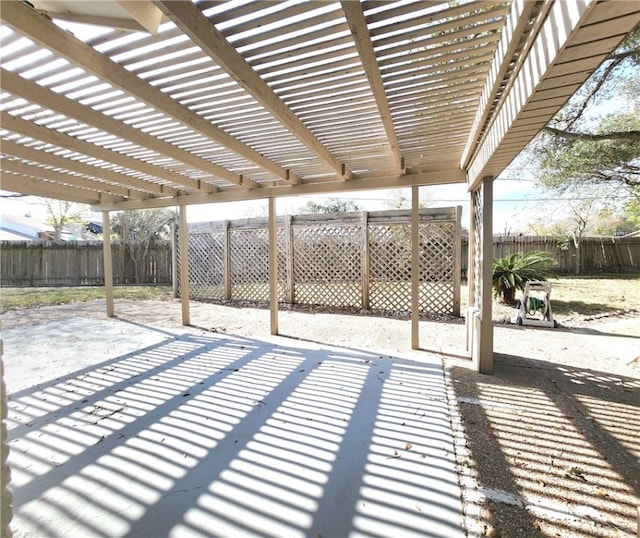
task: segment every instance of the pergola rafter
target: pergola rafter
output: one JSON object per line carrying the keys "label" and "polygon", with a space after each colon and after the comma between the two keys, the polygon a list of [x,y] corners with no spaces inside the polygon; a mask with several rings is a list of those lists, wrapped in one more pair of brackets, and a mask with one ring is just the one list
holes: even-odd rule
{"label": "pergola rafter", "polygon": [[[197,6],[187,2],[158,0],[157,4],[162,8],[173,22],[179,27],[204,51],[210,56],[224,69],[245,89],[252,95],[316,155],[330,166],[339,175],[348,180],[353,176],[344,163],[340,163],[293,113],[236,49],[228,42],[222,33],[203,16]],[[298,177],[287,171],[287,181],[292,184],[300,182]]]}

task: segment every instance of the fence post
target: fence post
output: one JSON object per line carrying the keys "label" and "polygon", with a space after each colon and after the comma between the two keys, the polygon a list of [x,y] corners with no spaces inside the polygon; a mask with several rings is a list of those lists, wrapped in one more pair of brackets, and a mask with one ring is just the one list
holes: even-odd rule
{"label": "fence post", "polygon": [[362,308],[366,310],[370,309],[370,269],[369,246],[368,211],[363,211],[361,219],[362,235],[361,234],[362,242],[361,273],[362,285]]}
{"label": "fence post", "polygon": [[224,295],[225,300],[231,300],[231,265],[230,242],[230,221],[225,219],[223,228],[224,232],[223,245],[223,273]]}
{"label": "fence post", "polygon": [[292,220],[293,220],[292,214],[287,216],[285,231],[286,237],[286,302],[290,304],[294,303],[295,294],[294,265],[294,244]]}
{"label": "fence post", "polygon": [[456,213],[454,227],[454,246],[453,291],[453,315],[459,317],[460,315],[460,305],[461,299],[460,295],[461,279],[461,222],[462,206],[456,206]]}
{"label": "fence post", "polygon": [[420,252],[419,190],[419,186],[412,186],[412,194],[411,198],[412,202],[411,217],[411,348],[415,350],[419,349],[419,310],[420,260],[419,256]]}
{"label": "fence post", "polygon": [[173,295],[174,299],[178,297],[178,281],[177,277],[178,273],[177,248],[177,229],[175,220],[172,220],[171,225],[171,270],[172,274],[171,276]]}
{"label": "fence post", "polygon": [[180,270],[181,276],[181,293],[182,319],[182,324],[186,326],[190,325],[189,296],[190,292],[189,279],[189,237],[187,219],[187,210],[186,205],[179,205],[179,218],[181,261],[181,266]]}

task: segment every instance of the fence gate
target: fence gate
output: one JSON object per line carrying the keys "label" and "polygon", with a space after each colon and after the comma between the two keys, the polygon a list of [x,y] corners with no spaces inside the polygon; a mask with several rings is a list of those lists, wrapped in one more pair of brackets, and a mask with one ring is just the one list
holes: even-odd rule
{"label": "fence gate", "polygon": [[[381,212],[291,216],[279,218],[277,223],[278,253],[278,300],[284,303],[391,313],[409,313],[411,308],[411,212],[402,210]],[[266,303],[269,298],[268,245],[268,221],[264,219],[248,219],[189,225],[189,254],[190,298],[207,301],[236,301]],[[419,257],[420,276],[419,301],[421,314],[460,314],[461,242],[461,208],[420,209],[419,240]],[[175,241],[179,257],[179,241]]]}

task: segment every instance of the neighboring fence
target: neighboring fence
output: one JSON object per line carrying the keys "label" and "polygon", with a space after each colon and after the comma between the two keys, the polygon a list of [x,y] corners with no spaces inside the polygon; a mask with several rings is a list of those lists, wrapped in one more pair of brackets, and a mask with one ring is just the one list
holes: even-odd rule
{"label": "neighboring fence", "polygon": [[[542,251],[554,258],[558,263],[554,269],[559,273],[575,274],[576,273],[593,274],[609,272],[634,271],[640,271],[640,237],[587,237],[582,239],[579,255],[572,241],[563,241],[551,236],[494,236],[494,258],[501,258],[519,252]],[[462,238],[462,264],[463,278],[466,274],[468,259],[468,244],[467,237]]]}
{"label": "neighboring fence", "polygon": [[[410,296],[409,277],[410,251],[408,244],[410,230],[409,223],[385,226],[376,213],[369,213],[370,224],[369,231],[374,241],[367,269],[367,259],[359,241],[363,230],[358,220],[364,218],[358,213],[342,226],[327,221],[322,228],[325,232],[314,239],[314,233],[302,224],[314,222],[314,216],[294,217],[288,225],[281,219],[279,229],[279,292],[281,301],[307,303],[317,301],[317,282],[333,282],[334,291],[328,299],[334,305],[354,304],[368,290],[357,283],[370,272],[369,299],[363,297],[360,304],[369,304],[370,308],[386,308],[397,299],[401,302]],[[197,269],[199,277],[192,282],[191,297],[222,300],[229,299],[268,301],[267,227],[265,223],[248,225],[246,220],[228,224],[230,237],[236,239],[229,244],[229,266],[234,274],[225,275],[222,268],[226,258],[223,225],[208,225],[208,231],[194,230],[192,234],[201,238],[190,242],[190,255],[195,259],[209,259]],[[16,286],[55,286],[100,285],[104,284],[102,243],[22,242],[0,242],[0,284],[5,287]],[[587,237],[580,245],[580,273],[589,274],[626,271],[640,271],[640,237]],[[137,263],[123,244],[116,242],[112,244],[114,284],[172,284],[171,243],[167,242],[156,243]],[[494,236],[494,257],[502,257],[516,252],[545,251],[559,262],[556,269],[559,273],[575,274],[578,258],[573,242],[558,242],[555,237],[523,236]],[[458,275],[466,279],[468,256],[467,238],[462,236]],[[435,241],[422,236],[421,243],[438,254],[437,247],[447,245],[449,234]],[[298,257],[287,258],[287,250],[295,241],[299,245]],[[395,269],[404,285],[390,285],[389,278]],[[422,221],[421,236],[438,229]],[[444,285],[444,304],[452,300],[449,288]],[[331,251],[326,258],[330,263],[319,264],[313,261]],[[436,300],[424,308],[439,309],[442,301]],[[304,262],[307,258],[314,274],[307,274]],[[349,263],[350,258],[365,260],[359,266]],[[394,248],[391,238],[405,238]],[[445,272],[444,268],[430,267],[426,271]],[[288,226],[295,235],[289,239]]]}
{"label": "neighboring fence", "polygon": [[[278,253],[278,295],[281,302],[292,304],[315,305],[381,311],[411,311],[411,211],[387,211],[323,215],[307,215],[279,218],[277,223]],[[268,261],[268,223],[265,218],[191,225],[189,232],[189,273],[190,297],[197,300],[266,302],[269,298]],[[445,313],[460,315],[460,208],[420,209],[420,269],[419,308],[422,313]]]}
{"label": "neighboring fence", "polygon": [[[5,241],[0,244],[0,282],[3,287],[104,285],[103,247],[102,242],[79,243],[57,242],[17,242]],[[114,242],[112,246],[112,259],[114,279],[114,284],[172,284],[172,251],[170,242],[159,242],[150,247],[146,255],[133,253],[125,244]]]}

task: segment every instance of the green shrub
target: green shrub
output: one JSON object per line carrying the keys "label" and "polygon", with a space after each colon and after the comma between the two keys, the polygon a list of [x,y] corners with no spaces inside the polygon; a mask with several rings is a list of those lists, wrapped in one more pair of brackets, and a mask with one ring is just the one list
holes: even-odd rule
{"label": "green shrub", "polygon": [[550,267],[557,264],[556,260],[544,252],[538,251],[524,253],[516,253],[510,256],[493,260],[492,269],[492,285],[495,296],[500,298],[505,304],[515,304],[515,291],[524,289],[526,281],[544,281],[548,278],[554,276],[553,272]]}

